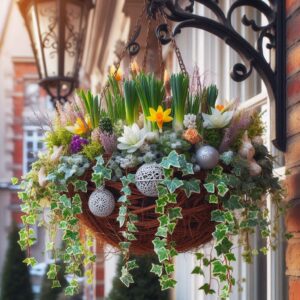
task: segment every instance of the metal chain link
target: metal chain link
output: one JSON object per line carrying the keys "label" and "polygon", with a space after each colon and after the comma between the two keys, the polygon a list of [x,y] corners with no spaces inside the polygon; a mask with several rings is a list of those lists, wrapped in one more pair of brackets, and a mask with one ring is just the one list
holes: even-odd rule
{"label": "metal chain link", "polygon": [[184,62],[182,56],[181,52],[179,48],[173,35],[171,27],[167,18],[164,12],[160,10],[159,13],[161,20],[166,24],[170,37],[172,46],[175,52],[180,68],[183,74],[188,75],[188,73]]}

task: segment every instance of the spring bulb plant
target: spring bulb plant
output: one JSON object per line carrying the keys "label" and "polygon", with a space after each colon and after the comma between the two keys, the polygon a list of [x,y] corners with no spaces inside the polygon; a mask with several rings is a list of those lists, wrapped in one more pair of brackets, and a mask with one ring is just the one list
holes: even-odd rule
{"label": "spring bulb plant", "polygon": [[[73,295],[79,291],[78,277],[84,276],[91,282],[95,257],[91,250],[93,242],[92,235],[81,235],[80,215],[84,213],[81,195],[88,193],[88,187],[102,188],[107,181],[122,183],[121,196],[115,208],[118,216],[116,220],[120,227],[116,232],[123,232],[119,248],[125,258],[121,279],[128,287],[132,282],[131,270],[137,267],[135,261],[128,260],[131,244],[136,238],[138,216],[129,212],[131,187],[135,182],[134,175],[137,169],[144,165],[153,164],[162,171],[163,178],[157,187],[157,197],[152,199],[151,205],[155,205],[155,216],[159,224],[153,242],[153,250],[158,256],[159,264],[153,265],[151,271],[158,276],[163,289],[173,288],[176,283],[172,275],[174,268],[174,258],[177,254],[176,246],[172,240],[172,235],[180,219],[185,218],[176,199],[179,191],[184,191],[187,201],[192,194],[205,193],[205,201],[212,206],[211,221],[215,224],[213,250],[207,257],[200,248],[195,250],[197,265],[192,274],[203,275],[205,267],[210,274],[207,282],[199,288],[207,294],[217,293],[221,299],[227,299],[235,284],[232,263],[236,258],[233,252],[236,235],[243,250],[243,256],[248,263],[260,252],[265,254],[275,247],[278,228],[277,221],[272,219],[263,198],[269,196],[278,210],[278,218],[284,210],[282,203],[283,191],[278,178],[273,175],[273,158],[263,144],[264,125],[260,113],[240,110],[234,105],[225,106],[215,85],[204,86],[197,71],[190,77],[184,73],[166,75],[162,81],[153,74],[143,73],[135,61],[127,73],[113,67],[108,78],[108,86],[102,99],[88,91],[79,91],[73,101],[57,108],[57,115],[45,137],[46,151],[42,153],[19,185],[23,226],[20,232],[20,247],[28,250],[37,242],[33,224],[45,227],[49,232],[50,239],[44,251],[53,253],[54,261],[48,273],[54,288],[60,286],[58,272],[60,261],[66,265],[66,273],[74,275],[66,290],[66,295]],[[257,228],[260,232],[267,245],[257,250],[248,237]],[[56,249],[57,232],[61,232],[65,248],[64,253]],[[33,267],[37,260],[29,255],[24,262]],[[215,291],[211,285],[212,278],[219,282],[220,289]],[[205,175],[203,180],[194,179],[199,172]],[[18,184],[18,179],[13,179],[14,184]]]}

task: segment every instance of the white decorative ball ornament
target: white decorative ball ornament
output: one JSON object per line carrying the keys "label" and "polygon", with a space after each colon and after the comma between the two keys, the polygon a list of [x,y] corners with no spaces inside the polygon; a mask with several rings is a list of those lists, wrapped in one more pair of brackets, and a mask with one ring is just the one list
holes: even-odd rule
{"label": "white decorative ball ornament", "polygon": [[115,207],[115,200],[113,194],[109,191],[103,187],[96,190],[90,195],[88,203],[89,208],[92,213],[93,214],[98,217],[106,217],[110,215],[113,211]]}
{"label": "white decorative ball ornament", "polygon": [[150,164],[145,164],[140,167],[137,171],[135,176],[136,186],[141,193],[146,196],[151,197],[155,197],[158,195],[157,191],[157,187],[159,183],[163,178],[163,173],[162,169],[158,164],[154,163],[148,163]]}
{"label": "white decorative ball ornament", "polygon": [[202,169],[212,169],[218,164],[220,156],[219,157],[219,152],[214,148],[210,146],[206,145],[199,148],[196,152],[196,158],[197,162]]}

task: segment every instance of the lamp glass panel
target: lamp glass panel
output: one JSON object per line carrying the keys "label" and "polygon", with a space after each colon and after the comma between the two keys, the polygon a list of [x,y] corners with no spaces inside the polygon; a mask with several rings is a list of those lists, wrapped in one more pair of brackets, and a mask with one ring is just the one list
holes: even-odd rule
{"label": "lamp glass panel", "polygon": [[37,61],[38,66],[41,73],[41,77],[44,78],[46,75],[45,65],[44,65],[42,56],[41,41],[39,33],[39,30],[37,17],[35,12],[35,8],[36,7],[32,6],[31,7],[28,11],[27,16],[27,22],[31,36],[32,40],[32,45],[34,49],[36,55]]}
{"label": "lamp glass panel", "polygon": [[83,16],[84,10],[80,2],[67,2],[66,5],[66,13],[65,36],[65,45],[64,68],[64,75],[67,77],[74,77],[78,61],[78,56],[80,55],[80,51],[81,47],[83,31],[81,29],[81,24]]}
{"label": "lamp glass panel", "polygon": [[54,76],[58,76],[58,21],[56,1],[44,1],[37,4],[38,17],[40,29],[40,33],[41,37],[44,54],[47,71],[47,76],[50,77]]}

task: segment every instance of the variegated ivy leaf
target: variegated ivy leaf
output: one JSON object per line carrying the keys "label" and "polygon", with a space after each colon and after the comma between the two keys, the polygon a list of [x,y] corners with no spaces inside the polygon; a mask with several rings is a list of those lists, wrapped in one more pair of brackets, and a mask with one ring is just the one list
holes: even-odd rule
{"label": "variegated ivy leaf", "polygon": [[121,271],[121,275],[120,279],[123,283],[125,286],[129,287],[131,283],[135,283],[134,282],[132,275],[129,272],[127,268],[124,266],[123,266]]}
{"label": "variegated ivy leaf", "polygon": [[128,251],[130,247],[131,243],[132,242],[120,242],[119,245],[121,250],[124,251]]}
{"label": "variegated ivy leaf", "polygon": [[161,289],[163,290],[166,290],[172,288],[174,288],[176,285],[177,281],[172,278],[167,277],[167,278],[165,277],[161,279],[160,280]]}
{"label": "variegated ivy leaf", "polygon": [[218,194],[222,197],[224,197],[229,190],[227,186],[226,187],[225,183],[221,183],[217,185],[218,190]]}
{"label": "variegated ivy leaf", "polygon": [[187,162],[184,154],[182,154],[179,156],[180,170],[182,172],[183,176],[188,175],[193,175],[194,173],[193,168],[193,164]]}
{"label": "variegated ivy leaf", "polygon": [[168,260],[169,256],[168,255],[168,250],[164,247],[160,247],[162,248],[158,248],[156,252],[159,262],[161,263],[167,260]]}
{"label": "variegated ivy leaf", "polygon": [[160,225],[160,226],[164,226],[168,225],[170,221],[168,216],[166,215],[164,215],[158,218]]}
{"label": "variegated ivy leaf", "polygon": [[182,208],[180,207],[176,207],[174,208],[170,208],[168,211],[169,218],[171,221],[179,219],[182,219],[183,218],[182,213],[181,214]]}
{"label": "variegated ivy leaf", "polygon": [[215,187],[214,183],[207,183],[203,185],[205,186],[204,187],[207,191],[207,192],[212,194],[215,193]]}
{"label": "variegated ivy leaf", "polygon": [[63,207],[67,208],[71,208],[72,206],[70,198],[69,198],[65,195],[61,195],[63,196],[60,196],[59,200]]}
{"label": "variegated ivy leaf", "polygon": [[229,199],[224,201],[223,200],[224,206],[224,207],[230,210],[232,210],[239,209],[243,207],[241,203],[241,197],[237,195],[231,195]]}
{"label": "variegated ivy leaf", "polygon": [[176,190],[182,186],[183,186],[183,181],[178,179],[179,178],[175,178],[173,179],[164,179],[162,182],[168,189],[170,192],[170,193],[174,193]]}
{"label": "variegated ivy leaf", "polygon": [[135,259],[133,260],[128,261],[126,265],[128,270],[130,271],[131,270],[138,268],[138,266]]}
{"label": "variegated ivy leaf", "polygon": [[222,167],[218,165],[219,166],[217,166],[212,170],[212,174],[215,176],[219,176],[218,177],[222,175],[223,173],[223,168]]}
{"label": "variegated ivy leaf", "polygon": [[23,263],[25,263],[27,266],[31,266],[32,267],[36,265],[37,263],[36,259],[33,257],[29,257],[25,259],[24,258]]}
{"label": "variegated ivy leaf", "polygon": [[156,206],[155,209],[155,213],[160,214],[164,214],[165,210],[165,206]]}
{"label": "variegated ivy leaf", "polygon": [[180,168],[180,162],[179,160],[180,158],[178,154],[175,150],[174,150],[170,152],[168,156],[163,158],[161,163],[159,164],[165,169],[170,169],[171,167]]}
{"label": "variegated ivy leaf", "polygon": [[226,266],[222,264],[219,260],[216,260],[212,262],[213,269],[212,270],[212,274],[219,277],[218,275],[226,275],[227,270]]}
{"label": "variegated ivy leaf", "polygon": [[200,193],[200,180],[192,179],[190,180],[184,180],[183,183],[183,190],[184,190],[186,195],[188,198],[190,197],[192,193]]}
{"label": "variegated ivy leaf", "polygon": [[105,161],[104,163],[104,160],[102,156],[98,156],[96,159],[96,166],[100,166],[104,165]]}
{"label": "variegated ivy leaf", "polygon": [[75,180],[77,181],[73,181],[72,184],[74,185],[75,189],[75,191],[81,191],[86,193],[87,191],[87,182],[82,180]]}
{"label": "variegated ivy leaf", "polygon": [[176,223],[170,223],[167,225],[168,231],[169,234],[173,234],[174,231],[176,226]]}
{"label": "variegated ivy leaf", "polygon": [[211,294],[215,294],[215,292],[207,282],[206,284],[202,285],[199,289],[205,291],[203,292],[207,295]]}
{"label": "variegated ivy leaf", "polygon": [[168,275],[172,274],[175,270],[174,264],[170,263],[165,263],[164,268],[165,266],[165,270]]}
{"label": "variegated ivy leaf", "polygon": [[104,178],[102,174],[100,173],[94,173],[93,172],[91,181],[95,183],[96,187],[99,188],[103,186],[104,182]]}
{"label": "variegated ivy leaf", "polygon": [[163,226],[159,226],[155,235],[161,237],[166,238],[168,234],[168,228]]}
{"label": "variegated ivy leaf", "polygon": [[220,241],[219,241],[215,247],[215,251],[216,250],[218,256],[223,255],[221,254],[225,254],[229,252],[230,252],[231,248],[232,248],[233,244],[227,237],[225,237]]}
{"label": "variegated ivy leaf", "polygon": [[132,194],[131,190],[129,186],[125,186],[121,189],[121,193],[122,191],[126,196],[130,196]]}
{"label": "variegated ivy leaf", "polygon": [[152,242],[154,246],[154,249],[157,250],[163,247],[166,247],[167,243],[166,239],[161,239],[157,237],[152,241]]}
{"label": "variegated ivy leaf", "polygon": [[163,269],[161,265],[155,264],[152,263],[152,266],[150,272],[151,272],[158,276],[159,278],[162,274]]}
{"label": "variegated ivy leaf", "polygon": [[123,186],[127,186],[131,183],[135,183],[135,175],[133,174],[128,174],[127,176],[123,176],[120,180],[121,180]]}
{"label": "variegated ivy leaf", "polygon": [[160,197],[166,195],[168,192],[168,190],[166,189],[167,188],[161,185],[160,184],[157,188],[158,196]]}
{"label": "variegated ivy leaf", "polygon": [[212,194],[213,195],[209,195],[209,203],[212,204],[217,204],[218,202],[218,197],[216,195]]}
{"label": "variegated ivy leaf", "polygon": [[129,222],[127,226],[129,232],[138,232],[138,230],[135,224],[130,222]]}

